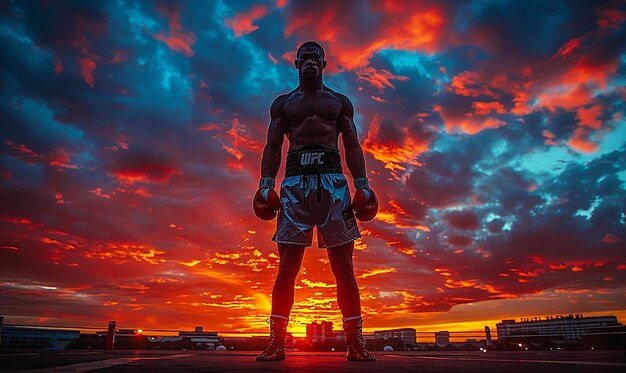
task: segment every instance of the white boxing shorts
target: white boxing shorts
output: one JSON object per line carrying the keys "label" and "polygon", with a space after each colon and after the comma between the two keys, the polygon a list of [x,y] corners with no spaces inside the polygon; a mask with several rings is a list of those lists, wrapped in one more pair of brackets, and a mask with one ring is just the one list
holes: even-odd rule
{"label": "white boxing shorts", "polygon": [[329,248],[348,243],[361,237],[351,205],[350,196],[346,178],[341,171],[341,164],[338,150],[315,145],[288,152],[286,176],[282,182],[280,192],[281,209],[278,214],[277,227],[273,240],[278,243],[311,246],[313,235],[313,228],[317,227],[318,248]]}

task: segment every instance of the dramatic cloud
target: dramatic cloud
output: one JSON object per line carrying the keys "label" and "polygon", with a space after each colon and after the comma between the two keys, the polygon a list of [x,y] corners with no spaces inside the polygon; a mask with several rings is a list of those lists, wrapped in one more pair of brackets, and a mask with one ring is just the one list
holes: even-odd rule
{"label": "dramatic cloud", "polygon": [[[297,87],[297,72],[293,65],[297,45],[307,40],[318,40],[326,49],[325,84],[350,97],[371,183],[380,198],[380,212],[373,221],[359,225],[363,237],[355,245],[355,269],[367,328],[422,327],[456,323],[465,330],[506,318],[562,313],[624,314],[626,218],[626,120],[626,10],[620,2],[554,1],[485,2],[379,1],[141,2],[126,0],[113,2],[14,1],[0,7],[1,73],[0,212],[0,299],[7,322],[101,325],[114,318],[123,327],[191,329],[195,324],[222,331],[265,331],[279,255],[271,239],[276,223],[256,220],[250,204],[257,185],[272,99]],[[313,319],[340,320],[334,280],[325,250],[308,250],[297,283],[291,328],[298,333]]]}

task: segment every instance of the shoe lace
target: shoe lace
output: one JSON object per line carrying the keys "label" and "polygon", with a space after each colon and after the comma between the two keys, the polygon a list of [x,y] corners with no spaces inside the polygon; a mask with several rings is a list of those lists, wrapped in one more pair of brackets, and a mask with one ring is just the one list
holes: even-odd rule
{"label": "shoe lace", "polygon": [[359,347],[363,349],[365,348],[365,345],[362,333],[362,319],[361,319],[357,321],[356,325],[353,326],[356,330],[354,334],[353,335],[354,341],[358,346]]}
{"label": "shoe lace", "polygon": [[357,339],[358,343],[361,348],[365,348],[364,339],[363,340],[362,329],[362,319],[360,319],[358,320]]}
{"label": "shoe lace", "polygon": [[270,325],[270,333],[268,346],[271,347],[279,347],[280,343],[279,342],[280,338],[277,337],[278,332],[277,328],[278,329],[275,325],[276,321],[270,318],[265,321]]}

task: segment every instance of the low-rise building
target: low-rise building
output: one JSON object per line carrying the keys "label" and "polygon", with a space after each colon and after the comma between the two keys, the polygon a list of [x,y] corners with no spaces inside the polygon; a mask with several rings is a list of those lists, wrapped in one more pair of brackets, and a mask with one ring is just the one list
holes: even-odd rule
{"label": "low-rise building", "polygon": [[32,327],[26,327],[7,325],[3,325],[2,330],[0,348],[6,349],[19,348],[34,348],[57,349],[64,349],[73,340],[79,337],[81,331],[77,330],[70,330],[52,329]]}
{"label": "low-rise building", "polygon": [[413,345],[416,344],[416,330],[412,328],[402,328],[398,329],[384,330],[378,331],[374,331],[374,339],[384,339],[397,338],[401,340],[405,343]]}
{"label": "low-rise building", "polygon": [[306,337],[309,341],[313,343],[325,341],[330,340],[340,340],[344,339],[344,331],[334,331],[332,322],[324,321],[318,322],[314,322],[306,325]]}
{"label": "low-rise building", "polygon": [[497,324],[497,330],[498,340],[504,349],[531,349],[566,348],[570,349],[585,348],[618,348],[618,345],[623,344],[625,338],[623,337],[626,327],[617,321],[616,316],[605,316],[585,317],[581,314],[576,315],[539,317],[524,319],[518,322],[514,320],[505,320]]}
{"label": "low-rise building", "polygon": [[203,349],[214,350],[220,343],[220,338],[217,332],[204,332],[202,326],[196,326],[195,331],[191,332],[179,332],[179,337],[184,338],[189,338],[194,345],[199,349]]}

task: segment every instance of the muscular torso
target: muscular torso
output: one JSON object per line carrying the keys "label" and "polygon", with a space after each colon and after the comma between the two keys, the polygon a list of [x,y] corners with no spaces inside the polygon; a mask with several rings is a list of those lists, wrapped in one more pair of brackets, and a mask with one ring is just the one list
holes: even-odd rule
{"label": "muscular torso", "polygon": [[327,91],[321,91],[314,93],[310,93],[294,92],[288,95],[282,106],[282,119],[286,125],[286,133],[289,139],[289,150],[295,150],[307,145],[322,145],[336,149],[338,149],[338,136],[340,131],[338,121],[343,112],[343,105],[339,97],[331,92]]}

